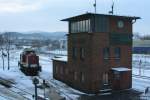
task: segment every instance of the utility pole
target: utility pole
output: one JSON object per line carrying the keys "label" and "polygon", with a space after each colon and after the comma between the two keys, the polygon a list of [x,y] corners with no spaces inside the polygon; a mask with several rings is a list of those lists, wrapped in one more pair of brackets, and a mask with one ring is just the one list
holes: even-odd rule
{"label": "utility pole", "polygon": [[94,6],[93,4],[95,11],[95,15],[97,11],[97,1],[95,0]]}
{"label": "utility pole", "polygon": [[114,13],[114,2],[113,0],[112,7],[112,16]]}

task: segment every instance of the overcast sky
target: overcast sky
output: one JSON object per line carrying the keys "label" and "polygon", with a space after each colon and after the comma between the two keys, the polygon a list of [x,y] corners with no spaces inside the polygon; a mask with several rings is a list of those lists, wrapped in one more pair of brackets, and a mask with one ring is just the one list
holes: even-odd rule
{"label": "overcast sky", "polygon": [[[94,0],[0,0],[0,31],[17,31],[21,32],[30,31],[51,31],[49,32],[58,31],[67,31],[68,27],[66,22],[62,22],[59,20],[76,15],[82,14],[87,12],[93,12],[94,10],[93,6]],[[144,34],[150,34],[150,6],[150,0],[114,0],[115,2],[115,6],[114,11],[115,9],[115,14],[123,15],[136,16],[140,17],[143,19],[137,21],[134,25],[134,32],[138,32]],[[112,0],[97,0],[97,13],[103,13],[107,14],[108,12],[111,8]]]}

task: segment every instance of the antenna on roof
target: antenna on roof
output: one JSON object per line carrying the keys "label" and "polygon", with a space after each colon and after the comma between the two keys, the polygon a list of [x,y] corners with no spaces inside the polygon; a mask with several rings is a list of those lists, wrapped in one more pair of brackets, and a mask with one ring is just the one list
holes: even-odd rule
{"label": "antenna on roof", "polygon": [[110,14],[112,14],[113,16],[114,12],[114,1],[112,0],[111,12],[110,10],[109,13]]}
{"label": "antenna on roof", "polygon": [[96,5],[97,7],[97,3],[96,0],[95,1],[95,3],[93,4],[95,11],[95,15],[97,10],[97,9]]}

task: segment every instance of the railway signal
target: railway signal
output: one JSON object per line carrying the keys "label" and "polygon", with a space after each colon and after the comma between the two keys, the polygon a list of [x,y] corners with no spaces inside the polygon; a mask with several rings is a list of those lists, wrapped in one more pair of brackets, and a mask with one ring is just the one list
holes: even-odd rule
{"label": "railway signal", "polygon": [[35,85],[35,100],[38,100],[37,91],[37,84],[39,84],[39,80],[35,77],[33,80],[33,84]]}

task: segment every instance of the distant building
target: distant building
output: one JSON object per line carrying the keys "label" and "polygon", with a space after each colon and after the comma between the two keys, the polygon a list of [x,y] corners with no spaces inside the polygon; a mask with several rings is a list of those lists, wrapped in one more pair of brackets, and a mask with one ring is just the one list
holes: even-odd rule
{"label": "distant building", "polygon": [[63,82],[74,88],[87,93],[100,93],[98,92],[108,90],[108,86],[111,89],[115,90],[119,90],[128,89],[132,87],[132,25],[137,19],[141,19],[139,17],[121,16],[111,15],[99,14],[87,13],[82,15],[76,16],[69,18],[61,20],[64,21],[68,21],[69,23],[69,34],[67,35],[68,39],[68,57],[57,57],[53,59],[53,76],[54,78]]}
{"label": "distant building", "polygon": [[150,54],[150,40],[134,40],[133,43],[133,53],[138,54]]}

